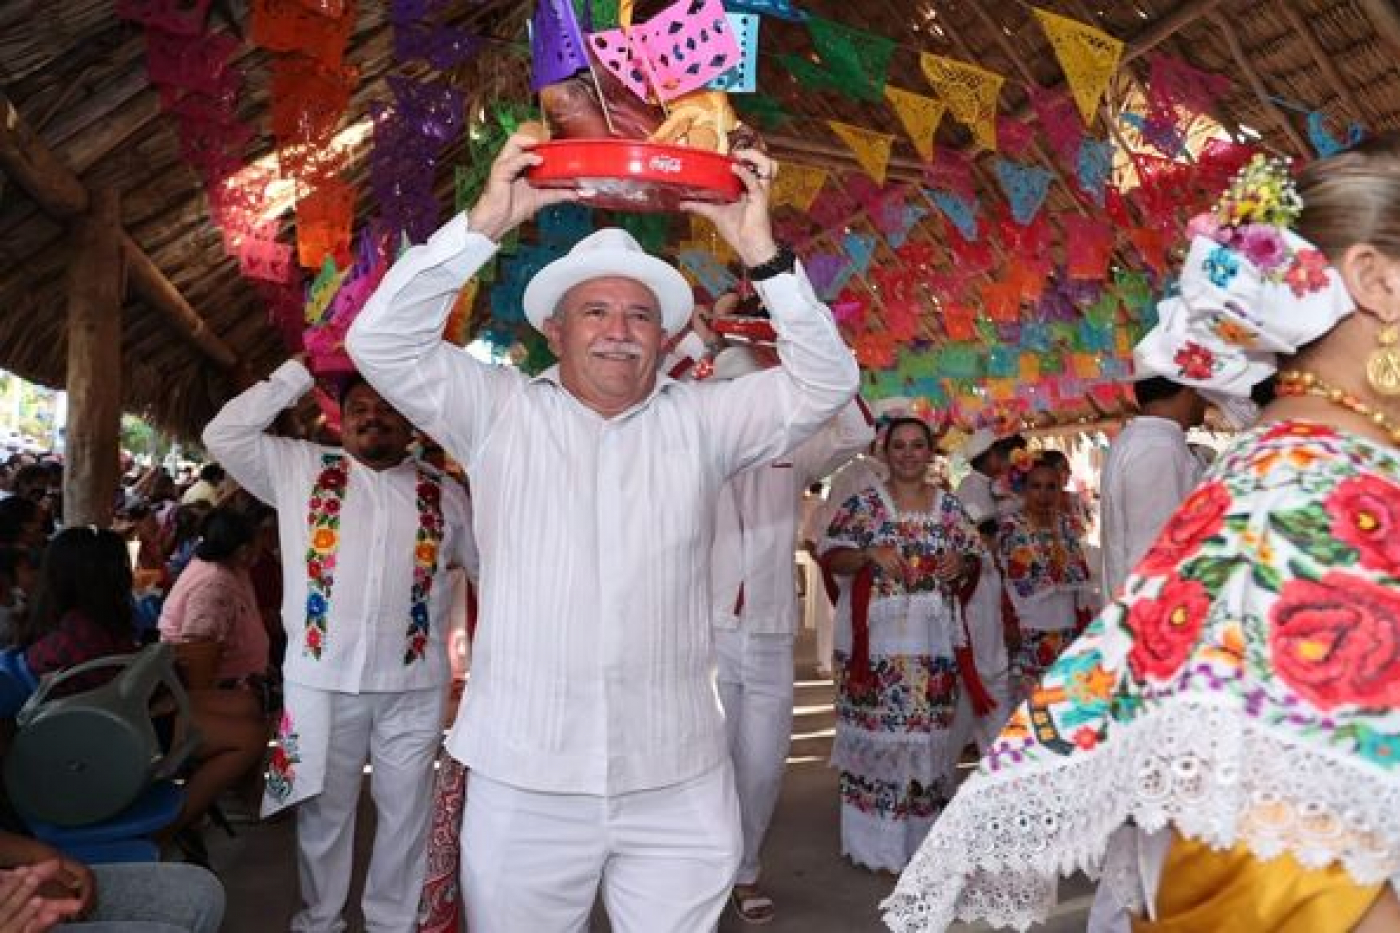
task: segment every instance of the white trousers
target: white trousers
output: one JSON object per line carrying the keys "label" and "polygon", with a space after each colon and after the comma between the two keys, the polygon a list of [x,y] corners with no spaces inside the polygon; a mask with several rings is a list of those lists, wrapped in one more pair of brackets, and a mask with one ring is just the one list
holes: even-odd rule
{"label": "white trousers", "polygon": [[1009,669],[1004,668],[995,674],[979,670],[979,677],[987,691],[996,703],[996,708],[985,716],[978,716],[975,712],[968,692],[964,690],[959,691],[952,727],[952,741],[960,756],[969,739],[974,741],[979,752],[985,754],[1015,710],[1010,701],[1011,686]]}
{"label": "white trousers", "polygon": [[373,847],[361,904],[368,933],[409,933],[416,930],[416,913],[424,876],[431,797],[432,764],[442,741],[446,688],[425,690],[358,694],[332,693],[329,748],[322,793],[297,805],[298,870],[304,907],[290,923],[294,933],[337,933],[345,928],[343,913],[352,874],[355,818],[365,762],[372,765],[371,792],[377,815]]}
{"label": "white trousers", "polygon": [[798,554],[798,562],[803,567],[805,589],[803,603],[804,627],[816,629],[816,666],[819,673],[830,674],[832,668],[834,649],[834,608],[827,594],[820,566],[807,550],[800,550]]}
{"label": "white trousers", "polygon": [[744,854],[734,883],[748,885],[756,882],[760,872],[759,854],[779,796],[792,733],[794,690],[793,636],[789,634],[765,634],[716,629],[713,633],[718,662],[718,694],[725,713],[727,737],[740,807]]}
{"label": "white trousers", "polygon": [[739,817],[731,767],[726,762],[698,777],[676,785],[609,796],[542,793],[508,786],[474,771],[469,775],[461,839],[463,896],[470,933],[575,933],[586,930],[599,886],[614,933],[708,933],[715,930],[728,895],[740,855]]}

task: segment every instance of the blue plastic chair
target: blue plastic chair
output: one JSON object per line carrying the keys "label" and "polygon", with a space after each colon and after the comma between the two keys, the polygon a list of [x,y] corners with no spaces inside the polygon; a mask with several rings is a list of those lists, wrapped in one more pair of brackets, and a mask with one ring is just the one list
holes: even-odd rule
{"label": "blue plastic chair", "polygon": [[0,651],[0,719],[13,719],[38,686],[38,681],[28,666],[23,649],[15,647]]}
{"label": "blue plastic chair", "polygon": [[97,823],[75,827],[67,827],[34,819],[27,820],[26,825],[34,837],[87,864],[160,861],[160,849],[149,837],[174,822],[179,814],[184,798],[183,789],[169,781],[160,781],[149,786],[137,800],[116,815]]}

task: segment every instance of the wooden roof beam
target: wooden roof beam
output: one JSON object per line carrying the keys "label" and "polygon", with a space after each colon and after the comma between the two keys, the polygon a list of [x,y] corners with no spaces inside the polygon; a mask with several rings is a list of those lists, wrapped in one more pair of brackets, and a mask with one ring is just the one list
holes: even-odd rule
{"label": "wooden roof beam", "polygon": [[1293,155],[1307,159],[1310,149],[1300,133],[1280,107],[1275,103],[1259,73],[1254,67],[1244,49],[1237,32],[1227,17],[1220,14],[1212,14],[1212,25],[1225,41],[1238,69],[1246,78],[1262,109],[1271,116],[1293,145]]}
{"label": "wooden roof beam", "polygon": [[1370,21],[1378,34],[1391,48],[1393,53],[1400,53],[1400,14],[1393,0],[1357,0],[1357,4]]}
{"label": "wooden roof beam", "polygon": [[[1141,31],[1126,40],[1119,66],[1123,67],[1144,55],[1198,20],[1210,15],[1226,0],[1189,0],[1169,14],[1150,24]],[[1023,119],[1032,109],[1028,93],[1024,102],[1008,115],[1016,119]],[[1049,90],[1058,90],[1066,81],[1062,78],[1045,87]],[[1397,18],[1397,35],[1400,36],[1400,18]],[[1373,0],[1377,4],[1388,3],[1390,0]],[[1097,23],[1086,21],[1097,27]],[[1365,5],[1367,0],[1359,0]]]}
{"label": "wooden roof beam", "polygon": [[[765,133],[763,138],[768,147],[779,160],[786,154],[839,161],[850,168],[863,170],[855,156],[848,147],[779,134]],[[891,156],[886,174],[887,180],[916,184],[926,184],[923,164],[913,160],[897,156]]]}
{"label": "wooden roof beam", "polygon": [[1225,0],[1191,0],[1178,6],[1169,14],[1154,22],[1131,39],[1125,46],[1121,62],[1128,63],[1152,50],[1156,46],[1196,21],[1214,13],[1216,9],[1224,4]]}
{"label": "wooden roof beam", "polygon": [[1354,118],[1364,123],[1371,122],[1356,96],[1351,90],[1331,57],[1322,46],[1315,33],[1306,22],[1296,6],[1296,0],[1285,0],[1276,8],[1281,11],[1293,32],[1301,38],[1331,90],[1346,107]]}
{"label": "wooden roof beam", "polygon": [[[30,194],[41,209],[58,220],[67,222],[87,214],[92,206],[89,194],[81,182],[29,127],[7,96],[0,94],[0,169]],[[123,230],[121,234],[121,247],[127,265],[129,283],[147,302],[207,356],[225,370],[235,369],[239,361],[237,355],[207,324],[139,245]]]}

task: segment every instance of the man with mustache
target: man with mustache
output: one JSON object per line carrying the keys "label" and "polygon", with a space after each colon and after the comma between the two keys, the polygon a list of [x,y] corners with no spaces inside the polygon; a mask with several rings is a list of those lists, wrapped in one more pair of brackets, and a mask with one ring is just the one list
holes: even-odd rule
{"label": "man with mustache", "polygon": [[686,326],[694,306],[690,286],[672,266],[648,254],[623,229],[600,229],[540,271],[524,291],[524,314],[548,339],[560,362],[535,378],[481,363],[441,340],[442,326],[462,286],[493,256],[502,237],[546,204],[579,198],[578,192],[532,189],[523,173],[541,159],[519,133],[503,144],[478,204],[400,258],[352,326],[346,346],[367,379],[467,466],[473,481],[476,529],[482,552],[482,596],[470,685],[447,747],[470,771],[462,832],[463,901],[472,933],[547,933],[585,929],[598,888],[618,933],[696,933],[714,928],[735,877],[741,846],[738,808],[714,681],[707,558],[720,488],[736,472],[771,461],[814,433],[849,401],[858,386],[858,368],[801,267],[774,239],[769,211],[774,162],[756,150],[735,152],[744,194],[731,205],[684,203],[681,208],[709,218],[749,271],[778,331],[781,366],[745,379],[713,384],[680,383],[658,373],[663,344]]}
{"label": "man with mustache", "polygon": [[304,906],[291,922],[292,931],[327,933],[345,929],[343,913],[352,871],[355,815],[365,763],[372,765],[371,791],[378,817],[361,906],[368,931],[402,933],[415,930],[418,895],[424,877],[432,766],[440,741],[450,671],[445,643],[452,601],[447,569],[455,564],[475,573],[476,556],[466,495],[456,483],[407,453],[413,430],[405,418],[358,375],[341,392],[341,448],[270,435],[267,430],[279,414],[313,388],[312,375],[294,358],[227,404],[203,431],[204,444],[244,488],[277,510],[284,579],[283,624],[289,639],[284,662],[285,702],[263,802],[263,815],[297,804],[298,871]]}

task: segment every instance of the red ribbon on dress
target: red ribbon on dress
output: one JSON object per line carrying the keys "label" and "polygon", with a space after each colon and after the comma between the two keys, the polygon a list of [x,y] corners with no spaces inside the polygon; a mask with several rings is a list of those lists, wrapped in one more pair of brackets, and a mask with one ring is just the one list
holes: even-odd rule
{"label": "red ribbon on dress", "polygon": [[980,558],[977,558],[956,594],[957,608],[967,644],[954,649],[955,661],[976,716],[986,716],[997,708],[996,700],[990,695],[982,681],[976,667],[971,635],[967,622],[966,609],[978,585],[980,574]]}
{"label": "red ribbon on dress", "polygon": [[869,659],[869,607],[874,588],[874,572],[871,566],[865,566],[852,577],[851,594],[852,648],[846,664],[846,680],[849,687],[863,692],[875,688],[875,680]]}

